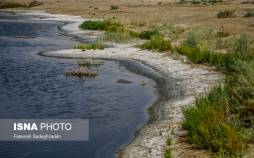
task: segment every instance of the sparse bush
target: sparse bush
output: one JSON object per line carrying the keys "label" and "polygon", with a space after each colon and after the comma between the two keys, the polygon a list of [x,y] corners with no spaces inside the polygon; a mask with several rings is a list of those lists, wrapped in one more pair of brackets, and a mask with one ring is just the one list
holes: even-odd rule
{"label": "sparse bush", "polygon": [[179,38],[180,34],[182,34],[185,30],[185,28],[176,26],[171,24],[162,24],[160,25],[156,25],[152,26],[152,30],[159,32],[159,33],[164,35],[166,37],[172,40],[177,39]]}
{"label": "sparse bush", "polygon": [[5,2],[7,3],[2,3],[0,6],[1,9],[12,8],[26,8],[27,6],[27,4],[19,3],[9,2]]}
{"label": "sparse bush", "polygon": [[254,62],[252,61],[238,61],[238,72],[234,73],[226,78],[226,83],[229,87],[230,100],[230,104],[231,110],[233,113],[238,115],[238,120],[241,126],[246,128],[250,128],[254,126],[254,117],[253,119],[254,111],[254,92]]}
{"label": "sparse bush", "polygon": [[205,29],[195,28],[189,32],[184,40],[182,44],[182,46],[188,47],[194,49],[194,48],[197,49],[197,48],[201,50],[205,50],[205,51],[209,50],[209,47],[211,47],[212,41],[216,39],[217,33],[210,29]]}
{"label": "sparse bush", "polygon": [[[247,18],[248,17],[254,17],[254,10],[251,10],[247,12],[247,13],[243,16]],[[254,3],[254,2],[253,1],[253,3]]]}
{"label": "sparse bush", "polygon": [[110,41],[120,43],[129,41],[135,38],[135,34],[132,32],[126,31],[128,30],[124,30],[122,31],[109,31],[105,32],[103,36],[102,35],[102,40],[106,41]]}
{"label": "sparse bush", "polygon": [[159,35],[161,34],[157,31],[153,31],[147,30],[149,31],[142,31],[139,35],[140,38],[143,39],[152,39],[150,38],[155,35]]}
{"label": "sparse bush", "polygon": [[217,37],[222,38],[222,37],[226,37],[230,36],[230,33],[222,31],[218,31],[217,33]]}
{"label": "sparse bush", "polygon": [[235,16],[235,10],[223,10],[225,11],[221,11],[217,13],[217,18],[234,18]]}
{"label": "sparse bush", "polygon": [[30,2],[28,5],[28,7],[34,7],[39,6],[43,4],[43,2],[40,2],[35,0],[35,1]]}
{"label": "sparse bush", "polygon": [[119,23],[114,21],[107,20],[101,21],[96,21],[91,20],[83,22],[80,26],[80,28],[87,30],[97,30],[110,31],[114,31],[123,30],[124,29],[122,24]]}
{"label": "sparse bush", "polygon": [[103,49],[106,47],[102,44],[98,43],[95,43],[91,44],[76,44],[78,45],[74,46],[74,49],[81,49],[83,51],[90,50]]}
{"label": "sparse bush", "polygon": [[192,0],[191,3],[192,4],[201,4],[201,1],[197,0]]}
{"label": "sparse bush", "polygon": [[163,36],[159,35],[154,35],[156,36],[152,36],[150,41],[145,42],[142,46],[141,44],[141,48],[156,50],[161,51],[168,51],[172,49],[171,41],[164,39]]}
{"label": "sparse bush", "polygon": [[247,58],[250,54],[250,49],[251,49],[250,47],[253,41],[251,39],[247,34],[240,34],[239,36],[235,38],[233,48],[232,46],[233,50],[232,49],[233,53],[239,54],[237,55],[241,57],[246,57],[247,55]]}
{"label": "sparse bush", "polygon": [[41,5],[44,3],[37,1],[33,1],[27,4],[28,3],[22,3],[10,2],[6,2],[0,3],[0,9],[13,8],[29,8]]}
{"label": "sparse bush", "polygon": [[115,5],[111,5],[110,8],[112,10],[118,10],[119,8],[119,6]]}
{"label": "sparse bush", "polygon": [[184,4],[188,2],[185,0],[181,0],[177,3],[182,4]]}

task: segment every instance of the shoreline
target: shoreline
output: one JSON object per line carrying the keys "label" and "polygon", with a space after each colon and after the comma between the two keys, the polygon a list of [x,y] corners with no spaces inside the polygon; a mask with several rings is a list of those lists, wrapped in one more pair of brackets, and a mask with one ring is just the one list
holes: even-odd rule
{"label": "shoreline", "polygon": [[[181,122],[183,118],[181,110],[182,108],[191,104],[195,101],[195,96],[205,93],[208,89],[223,79],[222,75],[205,66],[195,66],[186,64],[178,59],[174,59],[174,55],[166,55],[161,53],[144,50],[134,47],[135,43],[123,44],[111,44],[115,47],[110,48],[106,48],[103,50],[96,50],[81,52],[83,51],[77,49],[61,50],[49,52],[42,52],[40,55],[52,57],[75,58],[97,58],[111,60],[117,60],[121,61],[128,60],[138,62],[159,72],[169,82],[173,80],[183,90],[181,97],[171,98],[166,96],[164,101],[157,103],[159,111],[156,111],[158,118],[150,123],[146,123],[141,129],[137,131],[133,139],[125,147],[121,148],[118,154],[119,157],[139,157],[149,158],[147,157],[155,158],[163,157],[166,144],[166,139],[171,136],[172,140],[172,149],[173,157],[183,157],[188,153],[194,156],[193,150],[189,144],[180,141],[186,132],[181,129]],[[38,20],[43,20],[69,22],[61,28],[69,34],[75,36],[79,36],[86,35],[91,40],[93,40],[100,35],[100,32],[94,31],[86,31],[80,30],[78,26],[85,20],[78,16],[74,16],[51,14],[46,13],[42,11],[31,11],[31,10],[21,14],[46,17]],[[162,89],[166,95],[168,92],[172,92],[172,87],[167,87],[167,85]],[[204,157],[206,152],[202,153],[199,149],[196,156]],[[186,150],[186,146],[190,148]],[[155,106],[156,102],[151,107]]]}

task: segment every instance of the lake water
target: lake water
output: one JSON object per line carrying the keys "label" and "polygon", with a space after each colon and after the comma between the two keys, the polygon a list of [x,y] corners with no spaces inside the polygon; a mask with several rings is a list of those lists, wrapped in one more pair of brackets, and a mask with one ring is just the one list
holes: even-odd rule
{"label": "lake water", "polygon": [[[60,59],[43,57],[36,54],[41,51],[46,51],[71,48],[78,42],[70,37],[65,36],[59,31],[58,27],[64,24],[60,22],[40,21],[32,21],[27,17],[3,13],[0,12],[0,118],[5,119],[17,118],[24,119],[47,119],[76,118],[89,119],[90,123],[90,129],[89,141],[85,142],[0,142],[0,157],[3,158],[103,158],[112,158],[119,147],[129,142],[138,128],[142,127],[148,119],[148,115],[145,109],[153,103],[156,98],[154,81],[150,79],[132,72],[127,69],[117,61],[105,61],[104,65],[92,69],[98,73],[98,76],[94,79],[77,78],[71,77],[66,78],[63,72],[80,69],[77,65],[77,60],[71,59]],[[115,82],[120,79],[131,80],[130,84]],[[143,81],[147,82],[145,86],[139,84]]]}

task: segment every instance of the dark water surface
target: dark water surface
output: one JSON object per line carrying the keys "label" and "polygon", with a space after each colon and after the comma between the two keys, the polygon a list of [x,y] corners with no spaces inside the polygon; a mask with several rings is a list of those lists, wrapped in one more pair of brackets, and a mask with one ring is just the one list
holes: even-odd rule
{"label": "dark water surface", "polygon": [[[141,127],[148,119],[145,109],[155,101],[155,83],[151,80],[145,77],[131,72],[119,63],[115,61],[106,61],[104,65],[94,69],[100,74],[94,79],[65,78],[64,72],[78,69],[77,64],[77,60],[71,59],[60,59],[43,57],[36,54],[40,51],[45,51],[72,48],[77,42],[69,37],[63,36],[57,27],[64,25],[60,22],[38,21],[23,20],[30,18],[0,13],[0,117],[5,119],[16,118],[24,119],[29,118],[53,118],[57,119],[64,118],[82,118],[90,120],[90,140],[87,142],[0,142],[0,158],[109,158],[114,157],[116,150],[121,146],[129,141],[137,129]],[[119,79],[132,80],[132,84],[115,83]],[[147,82],[146,86],[139,85],[143,81]],[[19,38],[25,36],[27,38]]]}

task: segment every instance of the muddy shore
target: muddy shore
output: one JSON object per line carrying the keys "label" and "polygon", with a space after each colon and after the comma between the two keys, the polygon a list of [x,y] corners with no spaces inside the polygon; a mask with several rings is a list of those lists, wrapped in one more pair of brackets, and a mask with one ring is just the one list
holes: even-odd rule
{"label": "muddy shore", "polygon": [[[160,76],[166,82],[162,82],[158,86],[164,95],[163,94],[158,102],[156,102],[151,111],[151,118],[155,118],[138,131],[131,143],[124,147],[119,152],[119,157],[138,158],[161,158],[163,157],[166,144],[166,140],[168,137],[172,138],[172,146],[171,146],[173,157],[200,157],[209,157],[209,153],[205,151],[195,150],[189,144],[185,143],[184,136],[186,133],[181,127],[181,123],[183,119],[182,108],[192,104],[195,100],[195,97],[207,91],[211,87],[223,80],[223,75],[213,70],[212,68],[204,66],[187,64],[185,58],[161,53],[144,50],[134,47],[138,41],[126,44],[120,44],[108,43],[114,47],[112,47],[101,50],[82,51],[78,49],[61,50],[49,52],[41,52],[40,55],[52,57],[71,58],[97,58],[111,60],[117,60],[128,63],[134,63],[129,67],[145,67],[155,73],[151,78],[157,78],[153,76]],[[36,16],[35,20],[40,20],[63,21],[68,23],[61,28],[61,29],[70,35],[82,38],[85,37],[89,40],[95,40],[102,32],[80,30],[78,26],[86,19],[76,16],[49,14],[42,11],[19,12],[21,14],[23,14]],[[169,85],[175,85],[174,93],[172,93],[172,86]],[[143,66],[135,66],[135,64],[140,64]],[[143,72],[140,69],[139,72]]]}

